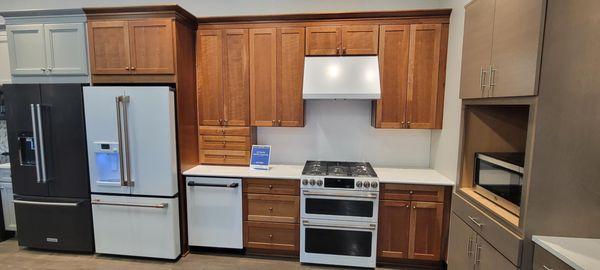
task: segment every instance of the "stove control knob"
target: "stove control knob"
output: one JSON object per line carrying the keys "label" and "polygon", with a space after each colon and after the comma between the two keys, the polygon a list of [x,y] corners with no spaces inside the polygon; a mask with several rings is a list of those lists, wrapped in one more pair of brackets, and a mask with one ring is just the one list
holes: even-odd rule
{"label": "stove control knob", "polygon": [[315,179],[311,179],[310,181],[310,185],[313,186],[315,185]]}
{"label": "stove control knob", "polygon": [[363,184],[361,181],[356,181],[355,185],[357,188],[361,188]]}
{"label": "stove control knob", "polygon": [[320,179],[316,181],[316,185],[318,186],[322,186],[323,184],[323,180]]}
{"label": "stove control knob", "polygon": [[370,186],[370,182],[366,181],[364,181],[364,187],[366,188],[370,188],[371,184]]}
{"label": "stove control knob", "polygon": [[302,185],[308,185],[308,179],[302,179]]}
{"label": "stove control knob", "polygon": [[371,187],[373,188],[377,188],[378,186],[378,182],[374,181],[371,182]]}

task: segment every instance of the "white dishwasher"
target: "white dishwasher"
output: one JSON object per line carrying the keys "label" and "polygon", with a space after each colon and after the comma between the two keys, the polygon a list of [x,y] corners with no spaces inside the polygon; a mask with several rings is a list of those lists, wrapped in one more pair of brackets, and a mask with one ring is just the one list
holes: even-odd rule
{"label": "white dishwasher", "polygon": [[190,246],[222,248],[239,249],[243,249],[243,228],[242,205],[242,180],[238,178],[194,177],[187,177],[187,203],[188,225],[188,238]]}

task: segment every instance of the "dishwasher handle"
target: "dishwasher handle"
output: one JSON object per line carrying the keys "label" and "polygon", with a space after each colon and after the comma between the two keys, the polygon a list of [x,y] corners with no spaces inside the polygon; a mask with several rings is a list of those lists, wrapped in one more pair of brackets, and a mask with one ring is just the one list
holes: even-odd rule
{"label": "dishwasher handle", "polygon": [[237,188],[239,185],[239,183],[221,184],[211,184],[201,183],[197,183],[193,181],[189,181],[187,185],[191,187],[195,186],[208,187],[216,187],[233,188]]}

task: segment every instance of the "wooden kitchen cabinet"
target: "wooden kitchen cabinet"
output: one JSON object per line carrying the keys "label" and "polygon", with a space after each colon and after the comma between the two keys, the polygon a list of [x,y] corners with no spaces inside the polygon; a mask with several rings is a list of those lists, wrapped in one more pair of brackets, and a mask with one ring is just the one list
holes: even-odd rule
{"label": "wooden kitchen cabinet", "polygon": [[126,21],[96,21],[88,23],[88,32],[90,56],[90,63],[93,74],[129,74],[130,58],[130,43],[128,37],[128,29]]}
{"label": "wooden kitchen cabinet", "polygon": [[[390,184],[385,183],[382,187],[380,193],[378,245],[378,260],[383,261],[396,261],[405,259],[427,261],[440,261],[444,259],[442,253],[446,250],[444,237],[448,233],[443,231],[447,223],[446,218],[449,207],[449,203],[445,200],[447,191],[445,187],[437,186]],[[430,201],[417,201],[421,198],[428,199]]]}
{"label": "wooden kitchen cabinet", "polygon": [[380,27],[381,34],[379,44],[380,74],[382,89],[381,99],[373,102],[372,125],[377,128],[399,128],[438,129],[442,127],[443,102],[448,31],[448,24],[414,24],[412,25],[385,25]]}
{"label": "wooden kitchen cabinet", "polygon": [[474,0],[465,7],[465,27],[464,34],[460,97],[465,99],[472,98],[532,96],[537,94],[537,86],[542,40],[542,35],[545,16],[546,1],[539,0],[523,2],[516,0],[501,1],[493,0]]}
{"label": "wooden kitchen cabinet", "polygon": [[274,127],[278,126],[287,127],[304,127],[304,102],[302,98],[302,87],[304,63],[304,28],[269,28],[267,29],[250,29],[250,96],[251,126]]}
{"label": "wooden kitchen cabinet", "polygon": [[226,29],[224,30],[200,30],[197,34],[197,53],[198,101],[199,125],[232,126],[249,126],[249,106],[248,33],[248,29]]}
{"label": "wooden kitchen cabinet", "polygon": [[378,51],[378,40],[379,29],[378,25],[346,25],[342,26],[328,26],[306,27],[306,55],[318,56],[333,55],[377,55]]}
{"label": "wooden kitchen cabinet", "polygon": [[243,189],[244,237],[244,246],[251,253],[255,253],[273,255],[273,254],[299,256],[300,238],[300,201],[298,180],[270,179],[243,179]]}
{"label": "wooden kitchen cabinet", "polygon": [[249,164],[250,156],[250,150],[253,144],[256,144],[256,129],[249,127],[231,127],[209,126],[201,126],[198,128],[199,138],[199,155],[201,164],[226,165],[236,165],[241,166]]}

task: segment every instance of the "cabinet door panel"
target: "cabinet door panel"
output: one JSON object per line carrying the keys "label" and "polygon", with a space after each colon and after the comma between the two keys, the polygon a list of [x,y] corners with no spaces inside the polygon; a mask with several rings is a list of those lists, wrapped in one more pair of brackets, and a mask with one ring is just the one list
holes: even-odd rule
{"label": "cabinet door panel", "polygon": [[89,50],[91,70],[92,74],[130,74],[130,53],[127,21],[93,21],[88,23]]}
{"label": "cabinet door panel", "polygon": [[537,94],[538,62],[541,45],[541,31],[545,13],[544,1],[540,0],[530,1],[506,0],[497,2],[495,6],[493,42],[491,61],[494,70],[493,79],[495,86],[491,87],[489,95],[495,97],[522,96],[529,96]]}
{"label": "cabinet door panel", "polygon": [[141,20],[131,21],[128,23],[129,29],[129,39],[131,51],[131,70],[137,74],[174,74],[174,52],[173,23],[171,19],[150,19],[148,20]]}
{"label": "cabinet door panel", "polygon": [[196,53],[197,57],[196,61],[198,66],[197,71],[197,79],[198,113],[199,125],[204,126],[217,126],[221,125],[221,121],[223,114],[223,85],[222,37],[222,32],[219,30],[202,30],[197,32],[197,48]]}
{"label": "cabinet door panel", "polygon": [[411,202],[410,225],[410,235],[408,255],[410,259],[414,259],[438,261],[440,257],[442,237],[443,207],[443,203],[421,202],[416,202]]}
{"label": "cabinet door panel", "polygon": [[277,103],[276,89],[276,31],[273,27],[269,29],[250,29],[250,71],[251,115],[251,126],[272,126],[276,125],[276,101]]}
{"label": "cabinet door panel", "polygon": [[42,24],[36,24],[32,25],[11,25],[7,26],[7,31],[11,71],[12,75],[44,75],[46,67],[47,67],[45,53],[44,29]]}
{"label": "cabinet door panel", "polygon": [[494,23],[494,10],[495,0],[474,0],[465,7],[465,20],[463,44],[462,57],[460,98],[480,98],[486,95],[487,87],[482,87],[482,84],[488,85],[487,76],[481,71],[486,72],[489,67],[491,59],[492,38]]}
{"label": "cabinet door panel", "polygon": [[342,52],[340,51],[342,36],[341,27],[337,26],[323,26],[319,27],[306,27],[306,55],[338,55]]}
{"label": "cabinet door panel", "polygon": [[382,258],[391,258],[404,259],[408,257],[409,238],[410,216],[411,210],[409,201],[397,201],[381,200],[379,208],[379,219],[378,242],[378,256]]}
{"label": "cabinet door panel", "polygon": [[409,44],[410,29],[408,25],[387,25],[381,27],[380,32],[381,32],[379,44],[379,59],[381,79],[381,99],[377,100],[376,119],[375,127],[382,128],[400,128],[404,127],[405,119],[406,97],[407,92],[408,68]]}
{"label": "cabinet door panel", "polygon": [[411,25],[409,57],[409,66],[407,102],[408,126],[411,128],[422,128],[426,129],[435,128],[438,93],[440,89],[439,82],[441,31],[441,24],[423,24],[421,25]]}
{"label": "cabinet door panel", "polygon": [[68,24],[44,24],[45,34],[46,62],[48,69],[48,73],[52,75],[87,75],[87,60],[85,32],[83,23],[70,23]]}
{"label": "cabinet door panel", "polygon": [[277,30],[277,43],[278,59],[277,57],[278,68],[277,87],[278,91],[277,95],[278,101],[277,105],[278,113],[278,125],[286,127],[300,127],[304,126],[304,101],[302,97],[302,85],[303,81],[305,40],[304,35],[304,28],[286,28]]}
{"label": "cabinet door panel", "polygon": [[342,54],[347,55],[377,55],[378,51],[378,38],[379,30],[377,25],[353,25],[342,27]]}
{"label": "cabinet door panel", "polygon": [[249,109],[250,97],[249,87],[248,46],[248,29],[229,29],[224,31],[223,52],[224,56],[223,63],[224,68],[223,95],[224,99],[223,116],[225,125],[234,126],[245,126],[249,125],[249,117],[250,113]]}
{"label": "cabinet door panel", "polygon": [[447,262],[449,270],[460,270],[473,269],[476,234],[472,229],[459,218],[456,215],[452,214],[450,220],[450,227],[448,249],[448,255]]}

